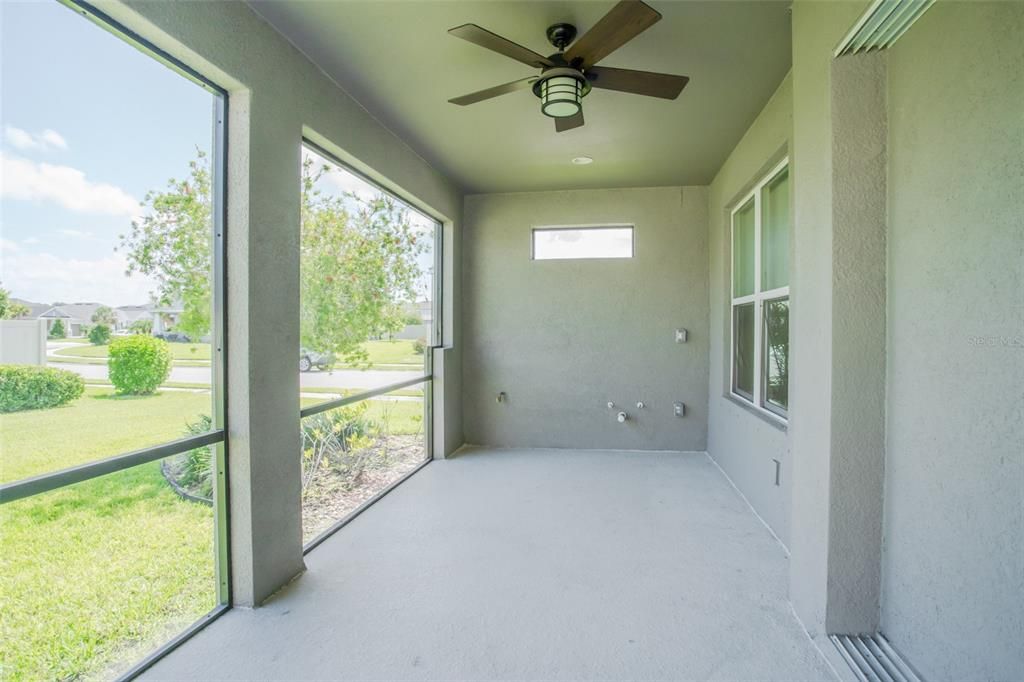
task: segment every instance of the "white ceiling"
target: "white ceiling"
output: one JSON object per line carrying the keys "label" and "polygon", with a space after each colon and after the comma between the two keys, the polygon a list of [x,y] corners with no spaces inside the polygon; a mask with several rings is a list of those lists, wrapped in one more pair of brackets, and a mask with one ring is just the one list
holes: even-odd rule
{"label": "white ceiling", "polygon": [[[695,2],[647,0],[664,19],[600,62],[604,66],[676,73],[692,78],[678,100],[670,101],[596,89],[584,101],[585,127],[557,134],[551,119],[541,114],[537,98],[527,89],[464,108],[447,103],[449,98],[534,74],[530,67],[446,34],[448,28],[472,22],[545,55],[556,51],[545,39],[545,28],[556,22],[576,24],[581,35],[614,5],[614,0],[525,2],[460,1],[261,0],[250,5],[361,103],[377,119],[408,142],[426,160],[469,192],[500,192],[582,188],[707,184],[786,74],[791,63],[789,0],[724,0]],[[573,166],[570,159],[585,155],[596,159],[590,166]]]}

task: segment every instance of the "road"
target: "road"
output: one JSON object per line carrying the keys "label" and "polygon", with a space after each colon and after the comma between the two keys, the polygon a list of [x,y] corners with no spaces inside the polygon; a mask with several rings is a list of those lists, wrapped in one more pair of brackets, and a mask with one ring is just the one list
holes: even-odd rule
{"label": "road", "polygon": [[[407,380],[422,375],[420,371],[350,370],[336,370],[332,372],[313,371],[300,374],[300,388],[370,389]],[[173,367],[168,381],[175,382],[209,384],[211,377],[211,369],[207,367]],[[86,379],[108,381],[107,365],[75,364],[62,362],[58,363],[50,362],[48,366],[74,371]]]}

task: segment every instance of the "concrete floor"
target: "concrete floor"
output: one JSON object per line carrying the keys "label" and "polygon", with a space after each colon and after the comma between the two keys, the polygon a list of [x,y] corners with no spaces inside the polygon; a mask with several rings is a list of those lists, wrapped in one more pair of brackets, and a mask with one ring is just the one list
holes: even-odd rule
{"label": "concrete floor", "polygon": [[479,449],[427,466],[307,556],[308,572],[259,610],[232,610],[148,671],[142,679],[374,679],[575,680],[610,679],[834,680],[833,674],[794,618],[786,600],[786,556],[715,466],[703,454]]}

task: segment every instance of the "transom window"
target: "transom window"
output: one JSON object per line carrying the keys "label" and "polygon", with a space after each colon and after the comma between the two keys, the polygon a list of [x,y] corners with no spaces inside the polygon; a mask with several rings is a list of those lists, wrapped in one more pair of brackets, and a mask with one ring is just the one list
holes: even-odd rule
{"label": "transom window", "polygon": [[786,419],[788,408],[789,329],[789,255],[790,210],[788,161],[783,161],[762,179],[737,205],[731,215],[732,251],[731,305],[731,394],[778,418]]}
{"label": "transom window", "polygon": [[537,260],[603,259],[624,258],[632,258],[634,254],[634,242],[633,227],[628,225],[565,227],[537,227],[532,230],[532,259]]}

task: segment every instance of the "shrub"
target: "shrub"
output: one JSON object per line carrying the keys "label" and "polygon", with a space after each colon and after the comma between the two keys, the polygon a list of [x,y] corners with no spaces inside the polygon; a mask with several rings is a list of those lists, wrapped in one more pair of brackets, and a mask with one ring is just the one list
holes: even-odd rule
{"label": "shrub", "polygon": [[165,341],[150,336],[134,335],[115,339],[110,345],[108,355],[109,378],[118,393],[140,395],[151,394],[169,377],[171,366],[171,355],[168,345]]}
{"label": "shrub", "polygon": [[151,334],[153,326],[152,320],[146,319],[138,319],[130,325],[129,329],[132,333],[139,334]]}
{"label": "shrub", "polygon": [[58,339],[65,338],[66,332],[62,320],[58,319],[53,323],[48,336],[52,339]]}
{"label": "shrub", "polygon": [[319,471],[329,469],[338,475],[343,489],[349,489],[358,483],[370,462],[371,453],[368,446],[373,443],[376,426],[365,416],[369,406],[367,400],[358,403],[308,417],[302,421],[302,491],[306,491]]}
{"label": "shrub", "polygon": [[[212,458],[213,446],[203,446],[180,454],[174,457],[168,472],[178,485],[192,495],[208,501],[212,501],[213,489]],[[190,436],[204,434],[212,429],[212,418],[208,415],[201,415],[196,422],[188,423],[186,427],[186,435]]]}
{"label": "shrub", "polygon": [[88,337],[91,343],[98,346],[106,344],[110,341],[111,331],[107,325],[103,324],[96,324],[89,329]]}
{"label": "shrub", "polygon": [[426,340],[423,338],[417,338],[413,343],[413,349],[414,353],[418,355],[422,355],[425,353],[426,345]]}
{"label": "shrub", "polygon": [[80,376],[70,371],[53,368],[32,366],[0,365],[0,412],[11,412],[24,410],[50,408],[64,405],[80,397],[84,391],[84,381]]}

